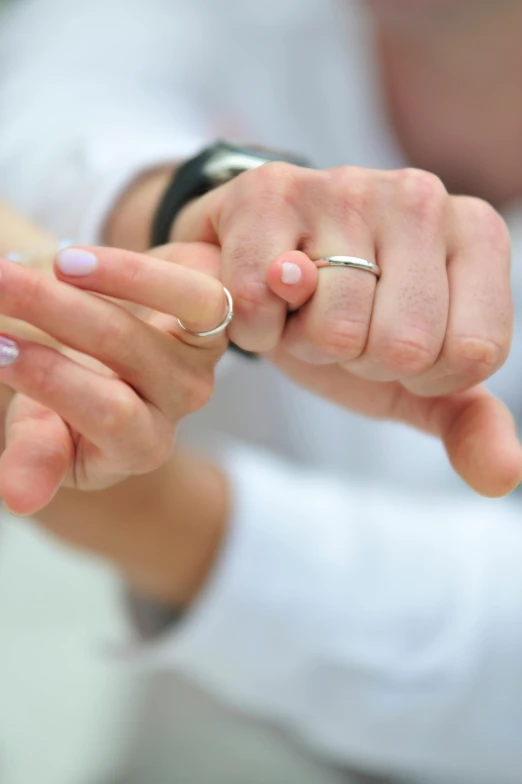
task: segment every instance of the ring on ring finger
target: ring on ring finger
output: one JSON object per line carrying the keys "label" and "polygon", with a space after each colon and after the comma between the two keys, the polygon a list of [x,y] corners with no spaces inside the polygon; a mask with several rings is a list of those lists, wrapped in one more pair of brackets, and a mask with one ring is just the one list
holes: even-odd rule
{"label": "ring on ring finger", "polygon": [[363,270],[371,273],[380,279],[381,271],[379,265],[373,262],[357,257],[339,255],[341,256],[329,256],[318,259],[315,263],[318,268],[330,267],[340,267]]}
{"label": "ring on ring finger", "polygon": [[192,330],[186,327],[179,318],[177,320],[178,324],[184,331],[193,336],[201,338],[205,338],[217,335],[223,332],[231,322],[234,316],[234,305],[232,296],[227,288],[223,287],[227,302],[227,312],[223,320],[213,329],[206,331],[200,332]]}

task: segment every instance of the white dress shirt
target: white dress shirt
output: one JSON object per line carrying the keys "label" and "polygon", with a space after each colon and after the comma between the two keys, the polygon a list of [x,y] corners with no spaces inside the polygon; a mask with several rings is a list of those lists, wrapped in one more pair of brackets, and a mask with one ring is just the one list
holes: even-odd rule
{"label": "white dress shirt", "polygon": [[[185,423],[183,437],[220,456],[231,482],[235,502],[229,535],[214,574],[186,620],[143,654],[150,663],[179,669],[235,706],[284,726],[326,757],[343,764],[430,781],[519,784],[522,779],[522,523],[518,496],[498,503],[477,498],[455,477],[439,442],[399,425],[376,423],[345,412],[291,384],[268,364],[226,357],[214,398],[205,410]],[[0,34],[0,180],[5,197],[59,235],[95,243],[108,210],[121,190],[144,168],[185,157],[218,136],[238,138],[306,154],[320,167],[350,163],[390,169],[405,165],[381,103],[370,29],[364,11],[348,0],[87,0],[19,0]],[[511,359],[490,383],[522,422],[522,330],[518,321]],[[514,293],[519,314],[522,310],[522,220],[518,206],[507,211],[515,249]]]}

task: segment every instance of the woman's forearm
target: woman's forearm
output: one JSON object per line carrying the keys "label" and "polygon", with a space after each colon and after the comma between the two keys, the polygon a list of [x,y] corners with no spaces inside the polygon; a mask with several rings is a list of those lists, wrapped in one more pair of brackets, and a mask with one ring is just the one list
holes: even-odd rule
{"label": "woman's forearm", "polygon": [[[187,604],[197,593],[213,564],[225,530],[228,516],[228,487],[226,478],[216,465],[177,451],[162,468],[150,474],[134,477],[107,490],[89,493],[68,489],[61,489],[53,500],[37,517],[47,530],[68,543],[91,552],[111,562],[135,588],[150,596],[170,602],[178,606]],[[16,251],[38,255],[40,269],[51,274],[56,240],[5,205],[0,204],[0,254]],[[28,325],[1,316],[0,328],[14,334],[47,341],[47,337]],[[0,450],[4,449],[4,419],[13,392],[4,385],[0,385]],[[160,185],[167,181],[171,173],[155,174],[149,183],[146,177],[143,182],[148,200],[152,203]],[[126,208],[122,213],[123,224],[128,225]],[[131,198],[131,212],[136,206]],[[147,232],[143,229],[143,242]]]}
{"label": "woman's forearm", "polygon": [[184,452],[178,452],[160,469],[148,475],[135,477],[104,491],[87,493],[68,489],[61,490],[54,499],[37,517],[47,530],[66,542],[106,559],[116,567],[132,587],[151,598],[159,599],[178,607],[186,606],[198,593],[213,566],[226,530],[229,513],[229,490],[226,477],[216,465]]}
{"label": "woman's forearm", "polygon": [[56,246],[56,241],[52,234],[46,232],[5,204],[0,203],[0,254],[5,255],[13,251],[25,253],[45,248],[52,248]]}

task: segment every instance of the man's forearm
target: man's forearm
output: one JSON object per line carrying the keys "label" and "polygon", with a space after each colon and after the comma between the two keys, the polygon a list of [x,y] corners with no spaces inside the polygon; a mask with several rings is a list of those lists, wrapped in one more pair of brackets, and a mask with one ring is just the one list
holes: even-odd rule
{"label": "man's forearm", "polygon": [[179,451],[162,468],[148,475],[132,478],[108,490],[86,493],[68,489],[60,490],[56,497],[37,517],[51,533],[71,544],[100,556],[114,565],[133,588],[147,596],[180,607],[187,606],[198,593],[214,564],[226,529],[229,512],[229,490],[226,478],[218,466]]}

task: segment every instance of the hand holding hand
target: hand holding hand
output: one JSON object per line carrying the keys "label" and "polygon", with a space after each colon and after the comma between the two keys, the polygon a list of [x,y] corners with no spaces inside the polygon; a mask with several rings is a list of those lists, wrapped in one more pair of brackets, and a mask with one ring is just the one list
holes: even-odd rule
{"label": "hand holding hand", "polygon": [[[386,172],[347,167],[317,172],[276,162],[244,174],[185,207],[173,229],[175,240],[211,242],[222,248],[222,281],[235,298],[236,317],[229,331],[230,339],[246,350],[266,353],[300,384],[367,416],[397,419],[442,437],[456,471],[476,490],[487,495],[504,495],[522,480],[522,454],[512,419],[503,405],[479,385],[502,365],[509,353],[513,324],[513,310],[510,286],[510,239],[503,220],[490,206],[480,200],[450,196],[437,177],[417,170]],[[380,265],[381,278],[357,269],[317,269],[314,262],[327,256],[352,255]],[[301,269],[301,282],[291,285],[281,282],[282,265],[291,263]]]}
{"label": "hand holding hand", "polygon": [[[178,316],[188,328],[200,331],[212,329],[223,319],[227,305],[222,285],[210,275],[186,267],[195,266],[212,272],[217,266],[218,250],[208,245],[174,246],[164,251],[171,261],[184,260],[187,264],[169,264],[144,255],[108,249],[69,249],[59,254],[56,272],[62,281],[47,279],[32,270],[1,260],[0,313],[30,323],[73,351],[69,356],[49,346],[9,336],[0,339],[0,381],[19,391],[8,412],[5,452],[0,459],[0,494],[10,509],[19,514],[30,514],[44,507],[62,485],[91,491],[112,485],[128,475],[150,472],[170,456],[179,420],[204,405],[212,393],[214,367],[227,345],[224,333],[210,338],[195,338],[178,326]],[[79,289],[127,300],[154,311],[146,323],[116,303]]]}

